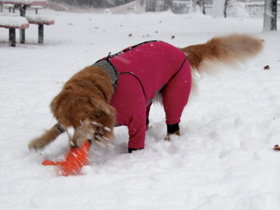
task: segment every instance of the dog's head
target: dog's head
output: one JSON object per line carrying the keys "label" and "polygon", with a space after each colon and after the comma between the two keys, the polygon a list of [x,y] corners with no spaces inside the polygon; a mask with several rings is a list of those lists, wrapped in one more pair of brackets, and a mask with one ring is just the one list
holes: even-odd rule
{"label": "dog's head", "polygon": [[62,127],[66,130],[70,127],[74,127],[74,135],[72,136],[71,143],[76,146],[81,146],[87,140],[95,140],[100,141],[104,140],[106,141],[113,138],[113,128],[115,124],[115,109],[104,101],[96,99],[92,99],[75,95],[66,91],[62,91],[59,95],[55,97],[51,104],[51,108],[54,115],[57,120]]}
{"label": "dog's head", "polygon": [[[101,84],[97,84],[94,82],[88,83],[89,77],[86,71],[75,76],[67,82],[62,90],[53,100],[50,105],[53,113],[59,124],[66,130],[70,127],[74,127],[74,133],[70,141],[74,146],[81,146],[87,140],[106,141],[113,138],[113,128],[115,124],[115,117],[116,113],[114,108],[109,103],[113,90],[112,83],[111,85],[109,77],[105,81],[109,81],[107,85],[104,81]],[[85,73],[86,79],[81,78]],[[100,78],[93,78],[100,81]]]}

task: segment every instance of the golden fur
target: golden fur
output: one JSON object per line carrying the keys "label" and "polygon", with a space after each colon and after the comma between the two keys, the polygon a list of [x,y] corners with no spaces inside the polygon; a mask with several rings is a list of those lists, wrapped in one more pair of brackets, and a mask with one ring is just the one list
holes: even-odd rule
{"label": "golden fur", "polygon": [[41,137],[36,139],[31,142],[30,141],[29,148],[32,149],[41,149],[45,147],[48,144],[55,140],[60,134],[61,133],[56,126],[55,124],[54,126],[44,132]]}
{"label": "golden fur", "polygon": [[[109,105],[113,92],[114,92],[109,75],[104,71],[97,67],[89,66],[76,74],[65,84],[61,91],[53,100],[50,106],[54,116],[63,129],[67,131],[67,127],[73,127],[75,131],[73,136],[70,140],[72,145],[81,146],[87,139],[106,140],[113,138],[113,128],[115,124],[115,109]],[[42,136],[33,140],[29,145],[29,149],[40,149],[52,141],[49,140],[44,140],[50,136],[57,137],[51,133],[58,132],[55,128],[46,131]]]}
{"label": "golden fur", "polygon": [[262,40],[252,37],[248,35],[234,34],[236,35],[231,35],[223,37],[216,37],[208,41],[204,44],[194,45],[186,47],[180,49],[188,56],[188,60],[190,63],[191,67],[200,73],[208,69],[202,68],[204,63],[211,62],[217,63],[218,62],[223,63],[229,65],[234,65],[235,63],[242,62],[246,60],[250,57],[254,56],[260,52],[262,48],[263,44],[262,45]]}
{"label": "golden fur", "polygon": [[[109,104],[114,90],[109,75],[99,67],[89,66],[74,75],[64,86],[59,94],[55,97],[51,103],[51,109],[58,122],[66,131],[68,127],[74,127],[74,135],[70,140],[72,145],[81,146],[87,139],[96,140],[103,140],[107,141],[113,137],[113,128],[115,124],[115,109]],[[260,52],[262,48],[262,41],[247,35],[231,35],[223,37],[217,37],[212,39],[204,44],[194,45],[181,49],[188,57],[192,69],[200,73],[206,70],[201,66],[208,61],[215,62],[221,62],[230,65],[245,60],[249,57],[253,56]],[[30,142],[29,149],[41,149],[56,138],[59,134],[57,128],[53,127],[45,132],[42,136],[37,138]],[[194,82],[192,86],[196,84]]]}

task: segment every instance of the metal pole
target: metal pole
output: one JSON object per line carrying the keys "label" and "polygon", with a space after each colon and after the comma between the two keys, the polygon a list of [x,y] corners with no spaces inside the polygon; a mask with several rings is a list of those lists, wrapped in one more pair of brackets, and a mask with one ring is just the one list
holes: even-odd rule
{"label": "metal pole", "polygon": [[[26,10],[27,6],[25,5],[21,5],[20,7],[19,5],[20,16],[25,17],[26,13]],[[20,43],[24,44],[25,42],[25,29],[20,29]]]}
{"label": "metal pole", "polygon": [[15,47],[16,45],[16,32],[15,28],[10,28],[9,31],[9,42],[10,46]]}
{"label": "metal pole", "polygon": [[39,24],[38,27],[38,43],[43,43],[44,41],[44,25],[43,24]]}

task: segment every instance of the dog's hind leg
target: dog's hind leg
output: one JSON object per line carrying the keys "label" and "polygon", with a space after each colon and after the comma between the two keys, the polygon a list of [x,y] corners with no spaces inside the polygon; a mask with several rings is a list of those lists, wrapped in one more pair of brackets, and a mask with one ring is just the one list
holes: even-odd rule
{"label": "dog's hind leg", "polygon": [[146,132],[148,130],[150,126],[149,125],[149,114],[152,103],[152,101],[146,108]]}
{"label": "dog's hind leg", "polygon": [[47,145],[56,139],[60,134],[64,132],[64,130],[58,123],[51,128],[50,129],[45,131],[41,136],[32,140],[28,145],[28,146],[30,150],[34,149],[35,150],[42,149]]}
{"label": "dog's hind leg", "polygon": [[165,138],[163,139],[166,141],[170,141],[170,137],[171,135],[175,135],[180,136],[180,132],[179,123],[174,123],[176,124],[167,124],[167,134]]}
{"label": "dog's hind leg", "polygon": [[180,131],[179,126],[181,116],[185,106],[187,104],[191,88],[192,79],[191,76],[191,72],[188,61],[186,60],[184,64],[183,64],[181,68],[175,75],[167,84],[164,88],[162,92],[162,99],[165,112],[166,115],[167,133],[165,140],[170,140],[170,136],[171,134],[180,135]]}

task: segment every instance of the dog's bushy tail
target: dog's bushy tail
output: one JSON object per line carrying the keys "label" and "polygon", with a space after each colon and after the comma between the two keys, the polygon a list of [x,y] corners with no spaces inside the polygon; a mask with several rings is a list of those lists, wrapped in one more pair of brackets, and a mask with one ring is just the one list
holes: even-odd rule
{"label": "dog's bushy tail", "polygon": [[263,41],[248,35],[233,34],[235,35],[230,35],[222,37],[216,37],[208,41],[204,44],[195,45],[189,46],[185,48],[180,48],[188,57],[191,67],[199,73],[204,73],[202,72],[207,71],[207,67],[209,67],[209,63],[217,63],[229,65],[235,65],[241,62],[245,61],[250,57],[254,56],[259,53],[262,49],[263,45]]}

